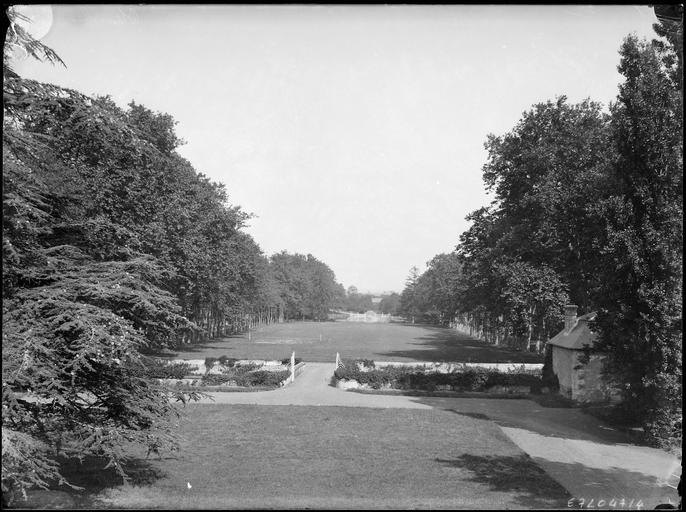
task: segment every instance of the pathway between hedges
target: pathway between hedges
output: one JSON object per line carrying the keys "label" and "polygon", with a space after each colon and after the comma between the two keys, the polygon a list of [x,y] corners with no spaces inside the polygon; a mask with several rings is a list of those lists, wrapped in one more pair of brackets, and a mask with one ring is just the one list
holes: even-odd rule
{"label": "pathway between hedges", "polygon": [[374,408],[406,408],[427,409],[438,408],[495,422],[512,441],[530,456],[551,476],[564,486],[578,500],[573,508],[597,507],[601,499],[605,502],[604,508],[612,508],[611,499],[617,500],[614,508],[634,508],[640,498],[644,508],[652,509],[657,503],[678,502],[678,497],[675,488],[681,469],[680,461],[662,450],[632,445],[626,435],[605,425],[601,421],[573,408],[544,407],[531,400],[518,399],[422,397],[363,394],[340,390],[330,385],[335,363],[314,363],[308,362],[294,382],[278,390],[257,392],[218,392],[208,393],[214,400],[204,399],[199,403],[275,405],[369,407]]}

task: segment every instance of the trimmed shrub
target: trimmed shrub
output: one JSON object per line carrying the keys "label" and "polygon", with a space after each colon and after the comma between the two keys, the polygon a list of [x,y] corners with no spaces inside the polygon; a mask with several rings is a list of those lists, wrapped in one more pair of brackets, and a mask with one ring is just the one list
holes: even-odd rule
{"label": "trimmed shrub", "polygon": [[255,363],[247,363],[245,364],[236,364],[233,369],[234,370],[239,373],[246,372],[250,372],[257,369],[261,368],[262,365]]}
{"label": "trimmed shrub", "polygon": [[275,387],[279,385],[290,376],[290,371],[282,371],[274,372],[262,370],[257,371],[236,375],[235,377],[237,385],[249,387],[254,386],[271,386]]}
{"label": "trimmed shrub", "polygon": [[230,380],[234,380],[234,376],[227,374],[207,374],[202,377],[201,381],[203,385],[207,385],[209,386],[216,385],[220,385],[230,381]]}
{"label": "trimmed shrub", "polygon": [[273,387],[277,387],[290,376],[290,372],[286,370],[276,372],[263,370],[252,371],[252,369],[248,370],[238,367],[237,368],[218,374],[207,374],[202,377],[202,384],[210,386],[223,384],[230,381],[235,381],[237,386],[248,387],[258,386]]}
{"label": "trimmed shrub", "polygon": [[450,386],[450,389],[468,391],[483,391],[494,386],[529,386],[534,391],[539,391],[541,386],[541,372],[537,370],[527,370],[523,367],[503,372],[494,369],[462,366],[449,373],[427,372],[413,368],[398,367],[390,366],[379,369],[373,368],[367,371],[362,371],[360,367],[361,362],[353,360],[344,360],[342,366],[337,369],[334,374],[337,379],[355,380],[361,384],[366,384],[375,390],[387,385],[396,389],[433,391],[439,386]]}
{"label": "trimmed shrub", "polygon": [[162,379],[182,379],[197,369],[197,366],[186,363],[172,363],[153,358],[151,358],[150,361],[146,362],[146,375],[151,378]]}

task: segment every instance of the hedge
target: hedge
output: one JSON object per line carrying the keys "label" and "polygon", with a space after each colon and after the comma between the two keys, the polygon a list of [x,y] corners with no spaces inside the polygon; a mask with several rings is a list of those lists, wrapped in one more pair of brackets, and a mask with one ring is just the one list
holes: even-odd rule
{"label": "hedge", "polygon": [[226,368],[232,368],[239,369],[243,371],[248,371],[253,370],[260,367],[261,365],[256,363],[252,363],[238,364],[239,360],[234,358],[231,358],[225,355],[223,355],[218,358],[216,357],[206,357],[204,362],[205,366],[205,371],[208,372],[218,363],[222,366]]}
{"label": "hedge", "polygon": [[146,362],[146,375],[151,378],[162,379],[182,379],[197,369],[197,366],[186,363],[172,363],[152,358]]}
{"label": "hedge", "polygon": [[244,387],[261,386],[270,386],[277,387],[290,376],[290,372],[287,370],[273,372],[264,370],[252,371],[241,369],[228,371],[220,374],[207,374],[202,377],[201,381],[203,385],[220,385],[230,381],[235,381],[236,385]]}
{"label": "hedge", "polygon": [[[365,384],[376,390],[387,385],[394,389],[409,390],[411,389],[433,391],[439,386],[450,386],[453,390],[482,391],[495,386],[528,386],[537,391],[542,385],[540,370],[517,369],[513,371],[503,372],[493,369],[474,367],[464,367],[449,373],[425,372],[412,368],[390,366],[383,368],[373,368],[366,371],[361,370],[362,361],[344,360],[342,366],[335,370],[335,377],[339,379],[354,380],[361,384]],[[367,369],[371,366],[364,364]]]}

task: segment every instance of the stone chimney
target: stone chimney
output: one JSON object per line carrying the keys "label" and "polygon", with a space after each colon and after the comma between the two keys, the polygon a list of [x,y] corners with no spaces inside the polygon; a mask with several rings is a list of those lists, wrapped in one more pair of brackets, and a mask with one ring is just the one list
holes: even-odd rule
{"label": "stone chimney", "polygon": [[565,325],[564,330],[565,334],[570,333],[577,324],[577,311],[578,305],[565,305]]}

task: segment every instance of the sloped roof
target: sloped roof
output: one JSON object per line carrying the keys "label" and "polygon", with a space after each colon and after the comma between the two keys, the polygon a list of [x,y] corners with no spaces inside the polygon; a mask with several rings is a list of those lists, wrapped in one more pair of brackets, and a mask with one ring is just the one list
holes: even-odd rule
{"label": "sloped roof", "polygon": [[548,341],[548,344],[574,350],[582,350],[585,345],[593,346],[598,334],[591,331],[587,323],[595,318],[597,313],[593,312],[582,316],[578,317],[576,325],[569,333],[565,333],[564,329]]}

